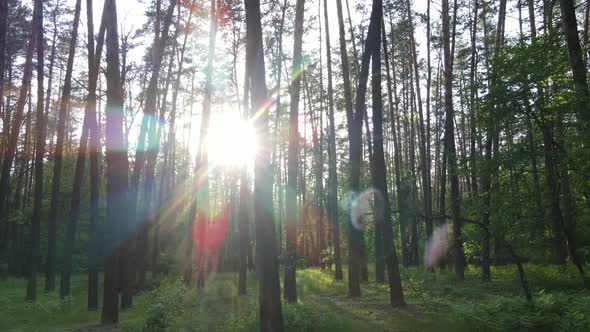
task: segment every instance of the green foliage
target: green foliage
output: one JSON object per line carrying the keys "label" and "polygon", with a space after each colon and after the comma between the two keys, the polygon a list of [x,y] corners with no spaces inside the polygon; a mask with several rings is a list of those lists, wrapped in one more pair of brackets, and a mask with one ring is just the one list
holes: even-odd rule
{"label": "green foliage", "polygon": [[146,332],[158,332],[167,331],[174,323],[175,319],[182,315],[183,309],[184,296],[190,291],[179,281],[175,281],[145,293],[145,296],[151,299],[149,304],[146,309],[145,314],[145,319],[141,331]]}
{"label": "green foliage", "polygon": [[[586,331],[590,325],[590,293],[584,288],[573,266],[562,267],[526,264],[525,268],[533,294],[533,304],[527,303],[522,296],[514,265],[492,267],[493,282],[481,283],[478,268],[471,265],[466,272],[466,280],[458,282],[451,268],[442,272],[431,273],[419,268],[402,269],[402,281],[407,306],[400,310],[389,305],[389,293],[387,284],[366,283],[362,285],[362,298],[352,300],[346,296],[346,280],[334,281],[333,271],[314,269],[297,270],[298,304],[283,304],[285,331],[468,331],[476,329],[483,331]],[[134,297],[133,307],[122,311],[118,331],[152,332],[175,331],[258,331],[258,281],[253,273],[248,275],[247,296],[237,296],[237,276],[233,273],[221,273],[208,278],[204,290],[187,287],[175,278],[162,279],[152,290],[142,292]],[[0,282],[0,331],[44,331],[83,330],[96,325],[100,318],[100,311],[90,312],[86,311],[86,276],[77,274],[73,280],[71,297],[63,301],[55,294],[40,293],[37,304],[25,304],[23,297],[25,284],[23,280],[9,279]]]}
{"label": "green foliage", "polygon": [[552,293],[545,293],[543,290],[534,295],[534,303],[529,303],[522,298],[495,295],[489,297],[489,300],[483,303],[468,303],[457,306],[458,319],[463,321],[468,326],[473,326],[482,331],[586,331],[590,326],[590,299],[589,295],[570,294],[562,292]]}
{"label": "green foliage", "polygon": [[[285,331],[291,331],[295,332],[304,331],[309,332],[318,331],[341,331],[345,328],[345,324],[334,313],[322,308],[318,309],[316,305],[301,303],[295,304],[283,304],[283,315]],[[227,331],[250,331],[254,332],[260,330],[259,322],[257,312],[257,308],[255,306],[250,310],[245,312],[241,315],[233,319],[228,325]]]}

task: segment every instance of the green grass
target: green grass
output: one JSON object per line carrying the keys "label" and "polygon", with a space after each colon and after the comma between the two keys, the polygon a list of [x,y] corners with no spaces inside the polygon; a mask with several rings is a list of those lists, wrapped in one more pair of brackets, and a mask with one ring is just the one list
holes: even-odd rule
{"label": "green grass", "polygon": [[[26,280],[10,278],[0,281],[0,331],[64,331],[75,330],[79,327],[86,327],[92,324],[96,325],[100,320],[100,311],[87,311],[87,280],[86,275],[75,275],[72,280],[71,296],[61,301],[57,292],[44,293],[44,278],[40,276],[37,286],[38,291],[36,304],[25,303]],[[143,313],[148,299],[143,296],[139,296],[134,299],[134,307],[121,313],[120,319],[124,328],[126,324],[144,321]],[[102,298],[102,287],[99,291],[99,297]]]}
{"label": "green grass", "polygon": [[[283,304],[284,319],[287,331],[494,331],[510,330],[531,331],[590,331],[590,292],[584,288],[573,267],[562,268],[553,266],[526,265],[526,271],[534,298],[533,304],[529,304],[523,299],[514,266],[496,267],[492,270],[494,281],[483,284],[479,279],[479,270],[472,268],[466,272],[466,281],[458,281],[451,272],[430,273],[416,268],[402,269],[407,306],[400,310],[388,305],[389,294],[387,286],[373,283],[362,284],[362,296],[359,300],[346,297],[346,281],[334,281],[331,272],[311,269],[297,271],[298,304]],[[207,287],[201,290],[185,288],[181,282],[171,277],[161,281],[159,287],[141,293],[134,297],[133,308],[122,311],[117,331],[257,331],[257,282],[254,275],[249,275],[247,296],[237,296],[237,274],[225,273],[210,276],[206,282]],[[87,312],[86,307],[86,277],[78,274],[73,280],[71,298],[61,301],[55,293],[45,295],[40,279],[38,301],[34,304],[24,303],[25,281],[14,279],[0,280],[0,331],[104,331],[97,325],[101,312]]]}

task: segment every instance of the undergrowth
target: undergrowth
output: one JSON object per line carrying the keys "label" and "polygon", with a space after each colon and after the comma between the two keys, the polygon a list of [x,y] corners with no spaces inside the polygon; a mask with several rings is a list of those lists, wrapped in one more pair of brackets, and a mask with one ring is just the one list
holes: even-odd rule
{"label": "undergrowth", "polygon": [[[333,272],[311,269],[297,270],[298,304],[282,304],[285,331],[479,331],[590,331],[590,292],[584,288],[574,268],[526,264],[525,268],[534,300],[529,303],[524,298],[513,266],[494,267],[492,271],[493,281],[484,283],[480,280],[478,268],[470,267],[463,281],[457,280],[451,271],[431,273],[419,268],[402,269],[402,280],[407,307],[399,309],[389,306],[389,292],[387,284],[376,284],[371,273],[369,283],[362,283],[362,298],[352,300],[346,296],[346,280],[334,281]],[[230,272],[208,277],[204,290],[185,286],[177,277],[169,277],[153,284],[153,288],[136,294],[132,308],[122,311],[118,331],[151,332],[178,331],[210,331],[214,332],[245,331],[258,331],[258,282],[253,274],[248,275],[248,295],[237,296],[237,275]],[[0,282],[0,331],[84,331],[88,327],[96,326],[100,319],[100,311],[90,312],[86,310],[86,277],[78,274],[73,280],[71,296],[63,300],[54,293],[41,293],[36,304],[24,303],[25,284],[23,280],[9,279]]]}

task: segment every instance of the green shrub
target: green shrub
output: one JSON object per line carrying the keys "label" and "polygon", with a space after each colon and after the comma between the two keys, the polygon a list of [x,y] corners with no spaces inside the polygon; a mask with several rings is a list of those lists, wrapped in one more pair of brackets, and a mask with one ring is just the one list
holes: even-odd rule
{"label": "green shrub", "polygon": [[[299,303],[297,304],[283,304],[282,308],[285,331],[299,332],[341,331],[345,327],[341,320],[331,312],[314,304],[305,304]],[[259,321],[257,311],[257,307],[253,307],[232,320],[228,326],[227,331],[259,331]]]}
{"label": "green shrub", "polygon": [[183,310],[184,297],[188,290],[181,282],[177,281],[153,290],[146,292],[145,297],[152,299],[146,309],[145,316],[145,320],[141,329],[143,332],[161,332],[169,330],[170,327],[174,325],[175,319],[181,315]]}
{"label": "green shrub", "polygon": [[542,291],[535,294],[533,303],[529,303],[521,297],[491,296],[488,301],[482,304],[474,303],[463,304],[456,307],[458,319],[474,330],[483,331],[589,331],[590,329],[590,297],[560,292],[548,294]]}

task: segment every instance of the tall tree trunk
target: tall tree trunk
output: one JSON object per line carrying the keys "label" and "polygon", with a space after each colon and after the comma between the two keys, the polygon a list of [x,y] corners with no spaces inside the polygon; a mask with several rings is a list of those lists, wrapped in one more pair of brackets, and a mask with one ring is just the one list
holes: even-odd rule
{"label": "tall tree trunk", "polygon": [[[0,0],[0,97],[0,110],[2,107],[2,102],[4,83],[4,72],[6,68],[6,36],[8,33],[8,26],[7,22],[8,14],[8,0]],[[4,146],[0,144],[1,150],[4,150]],[[5,113],[9,110],[5,109]]]}
{"label": "tall tree trunk", "polygon": [[[89,26],[88,43],[88,50],[89,82],[88,86],[89,92],[87,99],[85,112],[74,175],[74,180],[72,189],[71,206],[66,226],[66,240],[64,244],[63,258],[64,260],[61,273],[60,288],[60,295],[62,298],[70,294],[70,281],[72,270],[72,259],[75,243],[75,238],[76,228],[80,212],[80,201],[82,181],[84,176],[84,172],[86,156],[88,149],[88,139],[90,132],[91,122],[96,123],[96,112],[95,108],[96,94],[97,69],[94,60],[94,28]],[[94,287],[89,284],[89,298],[93,298],[96,293]],[[91,224],[91,238],[94,240],[96,235],[92,233],[96,232],[95,223]],[[90,10],[87,14],[91,23],[92,19],[92,11],[90,2]],[[99,40],[99,47],[102,49],[103,40]],[[102,37],[104,41],[104,25],[102,25]],[[91,206],[94,204],[91,197]],[[93,262],[88,262],[91,267]],[[90,251],[95,250],[90,247]],[[93,92],[94,96],[90,96]],[[95,308],[94,304],[91,308]],[[79,9],[78,3],[77,10]]]}
{"label": "tall tree trunk", "polygon": [[[49,118],[51,106],[51,102],[53,83],[53,77],[55,61],[56,56],[55,56],[57,45],[58,26],[57,19],[60,6],[60,1],[56,1],[55,7],[53,11],[53,15],[52,19],[53,25],[54,30],[52,40],[52,45],[50,53],[48,79],[48,83],[45,96],[45,110],[44,116],[47,124]],[[58,85],[61,80],[61,76],[58,82]]]}
{"label": "tall tree trunk", "polygon": [[[583,258],[578,253],[576,234],[576,207],[571,188],[569,171],[570,167],[566,158],[563,157],[564,151],[561,147],[558,151],[558,157],[560,161],[560,165],[558,165],[561,191],[563,199],[563,222],[562,226],[567,244],[567,248],[572,262],[576,267],[584,284],[590,287],[590,281],[585,275]],[[563,117],[559,115],[557,128],[559,137],[565,137],[564,122]],[[563,146],[563,142],[558,141],[555,145]]]}
{"label": "tall tree trunk", "polygon": [[[8,221],[7,215],[7,205],[10,194],[10,174],[15,156],[19,134],[23,119],[23,114],[27,96],[28,89],[30,88],[32,75],[32,62],[33,54],[36,48],[39,31],[35,27],[36,22],[32,21],[33,26],[31,36],[27,47],[21,85],[15,111],[12,122],[12,127],[7,138],[7,145],[4,150],[2,166],[0,177],[0,230],[3,230]],[[4,248],[4,243],[0,243],[0,248]]]}
{"label": "tall tree trunk", "polygon": [[[325,160],[323,147],[324,137],[323,116],[324,106],[323,65],[321,60],[322,48],[323,44],[322,39],[321,12],[322,3],[318,0],[319,49],[320,55],[319,60],[319,78],[320,98],[319,121],[319,135],[316,135],[316,148],[317,162],[315,172],[315,201],[317,212],[316,222],[317,244],[316,258],[319,264],[321,270],[325,270],[325,265],[322,256],[326,246],[324,230],[325,218],[324,208],[325,192],[323,183],[324,161]],[[316,114],[316,134],[318,125],[317,120],[318,116]]]}
{"label": "tall tree trunk", "polygon": [[[0,117],[3,123],[2,134],[0,138],[0,169],[4,158],[4,153],[8,136],[9,127],[10,99],[10,88],[8,89],[6,107],[3,105],[5,72],[8,66],[10,72],[12,66],[9,60],[7,66],[6,57],[6,45],[8,29],[7,21],[8,13],[8,0],[0,0]],[[7,219],[0,215],[0,255],[2,255],[4,251],[8,246],[9,230],[10,226]],[[4,276],[4,271],[0,267],[0,276]],[[0,196],[0,199],[7,199],[3,196]],[[8,81],[10,87],[11,76]],[[3,106],[4,106],[4,112],[2,112]],[[1,207],[4,203],[0,203]],[[13,243],[16,241],[13,238]]]}
{"label": "tall tree trunk", "polygon": [[239,263],[238,261],[239,269],[238,292],[239,295],[246,295],[247,291],[246,287],[247,273],[247,261],[249,241],[249,213],[247,213],[248,209],[248,202],[252,196],[249,195],[250,189],[250,184],[248,179],[246,170],[242,170],[240,176],[239,211],[241,211],[238,222],[239,240]]}
{"label": "tall tree trunk", "polygon": [[[144,117],[140,131],[130,188],[131,198],[131,217],[122,230],[125,238],[134,239],[125,243],[120,263],[123,270],[121,274],[122,308],[132,306],[132,283],[134,275],[138,272],[138,287],[143,289],[145,277],[145,256],[147,252],[147,229],[151,214],[150,206],[153,189],[154,173],[150,167],[157,155],[156,151],[158,143],[156,131],[157,88],[163,56],[169,37],[169,31],[176,1],[171,0],[165,16],[164,23],[161,33],[157,29],[154,44],[152,70],[146,93],[147,97],[144,108]],[[138,214],[139,204],[139,183],[142,169],[147,160],[148,165],[144,174],[144,205]],[[147,135],[147,147],[144,145]],[[134,229],[137,234],[132,234]]]}
{"label": "tall tree trunk", "polygon": [[[154,269],[152,277],[156,278],[159,272],[157,267],[158,263],[160,249],[159,238],[159,226],[162,222],[163,214],[160,212],[164,207],[165,202],[175,203],[163,198],[168,196],[174,191],[175,185],[174,177],[175,175],[175,165],[176,127],[175,129],[177,102],[181,84],[180,83],[184,62],[185,54],[193,13],[195,2],[191,1],[189,5],[189,15],[185,25],[186,27],[185,33],[178,57],[178,63],[172,99],[172,105],[167,141],[164,146],[164,163],[162,171],[160,186],[160,196],[159,209],[156,224],[154,230],[154,245],[152,259],[152,265]],[[180,6],[178,6],[178,20],[180,19]],[[177,34],[180,27],[179,21],[177,23]]]}
{"label": "tall tree trunk", "polygon": [[584,143],[590,141],[590,114],[588,85],[586,76],[587,72],[584,61],[577,27],[577,23],[574,2],[573,0],[560,0],[562,23],[566,39],[573,76],[576,95],[576,105],[578,114],[580,118],[579,122]]}
{"label": "tall tree trunk", "polygon": [[[63,157],[65,131],[67,111],[70,105],[72,76],[77,38],[81,7],[81,0],[76,0],[72,34],[70,39],[66,71],[58,115],[57,132],[57,139],[54,160],[54,164],[51,195],[51,201],[48,228],[48,245],[47,262],[46,291],[53,291],[55,288],[55,263],[56,241],[56,231],[60,192]],[[66,239],[64,249],[64,271],[67,275],[71,269],[71,252],[74,246],[73,244],[76,224],[68,221],[66,229]],[[60,288],[60,296],[63,297],[69,293],[69,283],[63,283]],[[81,179],[82,174],[78,175]]]}
{"label": "tall tree trunk", "polygon": [[[250,232],[249,226],[250,222],[250,204],[252,197],[250,194],[250,184],[246,167],[243,167],[240,171],[240,211],[242,211],[239,218],[239,245],[240,249],[239,256],[238,295],[246,295],[246,285],[248,262],[249,257],[251,257]],[[250,82],[250,77],[247,65],[244,70],[244,76],[242,116],[243,120],[247,122],[250,112],[249,108]],[[246,64],[250,63],[248,60],[248,55],[246,52]]]}
{"label": "tall tree trunk", "polygon": [[[380,16],[382,5],[380,0],[374,0],[368,32],[363,53],[359,78],[359,85],[356,92],[357,93],[355,109],[354,113],[350,112],[347,115],[349,135],[350,151],[350,191],[356,195],[359,195],[360,185],[360,174],[362,142],[362,125],[363,117],[366,112],[366,96],[369,67],[372,51],[376,47],[375,44],[379,45],[379,38],[378,34],[380,29],[376,25],[380,23]],[[360,275],[361,255],[363,237],[361,229],[359,212],[351,205],[349,215],[349,271],[348,294],[351,297],[359,297],[361,293],[359,279]]]}
{"label": "tall tree trunk", "polygon": [[[7,23],[8,11],[8,0],[0,0],[0,111],[2,108],[4,80],[6,65],[6,46],[8,27]],[[0,143],[0,157],[4,149],[4,134]],[[6,122],[7,118],[2,118],[4,124]],[[5,107],[5,113],[9,112],[8,111],[8,107]],[[7,126],[3,129],[6,130]],[[3,115],[1,111],[0,115]]]}
{"label": "tall tree trunk", "polygon": [[43,84],[44,76],[44,50],[43,27],[43,6],[41,0],[35,0],[34,7],[33,30],[37,31],[32,33],[36,35],[37,63],[37,94],[36,125],[35,136],[36,140],[35,163],[34,169],[35,175],[35,181],[33,210],[31,222],[31,254],[30,267],[27,285],[26,298],[27,302],[36,302],[36,292],[37,272],[40,259],[40,234],[42,205],[43,185],[43,162],[45,151],[45,129],[43,100],[44,88]]}
{"label": "tall tree trunk", "polygon": [[[212,97],[212,77],[217,28],[217,24],[215,0],[211,0],[210,17],[209,48],[207,67],[206,72],[205,91],[199,144],[200,144],[197,176],[203,177],[198,192],[198,205],[195,216],[197,223],[197,231],[205,232],[209,222],[207,217],[209,213],[210,206],[209,199],[208,149],[206,144],[208,141],[208,133],[210,122],[210,117]],[[197,260],[197,287],[201,288],[204,287],[205,269],[206,247],[203,243],[199,243],[199,248]],[[198,239],[204,240],[207,234],[199,234]]]}
{"label": "tall tree trunk", "polygon": [[417,98],[419,118],[419,127],[420,142],[419,146],[422,180],[426,233],[427,237],[431,236],[433,231],[432,220],[432,193],[430,181],[430,171],[428,158],[426,130],[424,124],[424,118],[421,94],[419,69],[416,48],[416,44],[414,34],[414,29],[410,1],[406,0],[408,20],[410,27],[410,43],[414,72],[414,76]]}
{"label": "tall tree trunk", "polygon": [[[484,232],[482,242],[482,278],[485,282],[491,279],[490,262],[491,264],[490,253],[490,220],[491,204],[492,186],[493,178],[496,173],[496,169],[491,169],[490,166],[495,155],[494,145],[497,145],[496,138],[498,134],[496,126],[494,105],[492,105],[488,118],[485,148],[485,161],[487,166],[482,169],[482,192],[484,195],[483,201],[484,205],[484,213],[482,221]],[[490,87],[490,93],[495,93],[497,84],[497,78],[493,71],[498,62],[500,52],[500,48],[503,44],[504,34],[504,26],[506,11],[506,0],[502,0],[499,7],[494,56],[491,70]]]}
{"label": "tall tree trunk", "polygon": [[287,228],[286,259],[284,277],[284,297],[288,302],[293,303],[297,302],[296,279],[296,254],[295,250],[297,237],[297,185],[299,145],[298,114],[301,82],[302,56],[302,46],[304,15],[304,0],[297,0],[296,7],[293,62],[292,73],[293,80],[290,87],[291,98],[289,122],[288,170],[287,189],[286,194]]}
{"label": "tall tree trunk", "polygon": [[118,309],[119,305],[117,288],[120,284],[118,281],[119,271],[120,242],[122,238],[120,230],[128,220],[126,211],[128,207],[128,162],[123,133],[123,119],[124,91],[120,75],[119,42],[116,4],[116,0],[104,0],[108,2],[108,6],[105,10],[106,17],[105,24],[107,28],[106,41],[106,49],[107,53],[106,60],[107,65],[106,72],[107,83],[106,128],[106,152],[107,202],[105,239],[110,239],[105,248],[104,293],[101,320],[102,324],[112,324],[118,322]]}
{"label": "tall tree trunk", "polygon": [[276,178],[275,185],[276,194],[278,198],[278,206],[279,216],[277,219],[277,224],[278,236],[277,240],[278,246],[278,252],[279,258],[282,254],[282,225],[283,219],[286,219],[286,210],[283,214],[284,205],[283,202],[284,188],[282,183],[281,168],[282,147],[283,141],[281,137],[281,125],[280,121],[282,113],[282,104],[281,100],[282,94],[282,79],[283,57],[283,39],[286,11],[288,7],[287,0],[284,0],[281,6],[281,17],[276,37],[277,39],[276,62],[276,74],[277,78],[276,87],[276,105],[274,139],[272,159],[273,165],[273,174]]}
{"label": "tall tree trunk", "polygon": [[474,0],[473,5],[473,15],[471,21],[471,46],[469,87],[470,117],[469,121],[470,125],[470,159],[469,164],[471,171],[471,192],[473,196],[477,196],[478,190],[477,177],[476,173],[477,161],[476,138],[477,134],[476,121],[476,108],[477,102],[476,98],[477,90],[476,82],[477,68],[477,52],[476,45],[477,31],[478,13],[479,5],[478,0]]}
{"label": "tall tree trunk", "polygon": [[[328,202],[327,206],[328,212],[328,217],[331,227],[332,244],[334,252],[335,276],[335,280],[343,280],[340,243],[340,234],[338,213],[337,178],[336,132],[334,112],[333,87],[332,78],[332,69],[331,50],[329,29],[328,10],[327,4],[328,0],[324,0],[324,16],[326,35],[327,69],[328,73],[328,120],[329,124],[328,137],[328,157],[329,161],[328,170]],[[340,0],[337,4],[340,5]]]}
{"label": "tall tree trunk", "polygon": [[442,14],[443,21],[442,25],[443,41],[444,63],[445,87],[445,151],[447,155],[448,163],[448,169],[451,185],[451,215],[453,219],[453,232],[455,251],[455,272],[458,278],[464,279],[464,259],[463,244],[461,236],[460,205],[458,171],[455,145],[454,130],[453,87],[453,64],[450,43],[449,10],[448,0],[442,0]]}
{"label": "tall tree trunk", "polygon": [[[587,70],[583,55],[578,32],[575,8],[573,0],[560,0],[560,5],[562,14],[561,17],[573,75],[576,97],[576,107],[579,118],[578,123],[582,137],[582,141],[585,144],[583,152],[586,159],[590,154],[590,149],[587,142],[590,141],[590,95],[587,80]],[[584,166],[582,171],[587,181],[590,168],[587,163],[583,163]],[[586,42],[588,39],[588,17],[586,20],[586,26],[584,34]],[[590,189],[587,185],[584,189],[587,198],[590,194]],[[586,18],[590,9],[590,5],[587,5]]]}
{"label": "tall tree trunk", "polygon": [[[339,38],[342,72],[344,87],[344,96],[349,138],[350,141],[353,137],[349,135],[353,132],[353,113],[352,96],[348,57],[347,52],[342,5],[341,0],[337,0],[337,5],[339,28]],[[356,229],[350,224],[349,225],[350,229],[348,234],[349,239],[354,238],[352,243],[357,246],[349,247],[349,256],[348,254],[349,263],[354,262],[349,267],[348,275],[349,274],[348,286],[349,288],[349,296],[353,290],[356,296],[360,296],[359,276],[358,265],[358,235],[360,235]],[[337,265],[342,263],[336,261]],[[352,220],[349,217],[349,224]],[[360,123],[359,127],[356,131],[360,130]],[[355,143],[360,145],[360,141]],[[361,134],[357,132],[355,135]],[[356,139],[360,140],[360,136]],[[356,152],[360,154],[360,151]],[[338,260],[340,257],[336,257]]]}
{"label": "tall tree trunk", "polygon": [[372,54],[372,76],[371,80],[372,86],[373,142],[373,147],[374,169],[375,175],[373,179],[375,187],[378,193],[374,201],[375,206],[374,211],[374,215],[375,225],[380,224],[381,226],[383,241],[383,253],[385,257],[385,263],[387,267],[390,293],[390,304],[394,306],[403,306],[405,302],[402,288],[397,256],[394,243],[391,219],[391,211],[387,183],[387,172],[385,162],[383,143],[383,112],[381,84],[381,46],[380,39],[382,35],[381,29],[384,27],[383,22],[383,17],[382,0],[377,0],[377,4],[374,8],[376,11],[375,36],[376,40],[373,45]]}
{"label": "tall tree trunk", "polygon": [[[538,228],[542,231],[544,227],[545,215],[542,200],[542,191],[540,185],[537,157],[537,148],[535,144],[533,123],[533,119],[530,117],[526,120],[527,130],[527,139],[529,147],[529,151],[531,160],[533,182],[533,186],[535,201],[535,217]],[[535,17],[534,2],[530,0],[528,4],[530,31],[530,36],[532,41],[536,41],[536,26]],[[540,94],[543,90],[541,85],[538,86]],[[532,112],[529,105],[527,107],[527,112]]]}
{"label": "tall tree trunk", "polygon": [[106,27],[105,23],[107,10],[105,1],[96,47],[94,49],[94,36],[93,23],[92,0],[87,0],[88,44],[89,87],[88,91],[87,104],[89,120],[88,124],[88,128],[90,135],[89,147],[90,171],[90,217],[88,263],[88,310],[98,310],[98,264],[99,230],[98,226],[99,212],[99,192],[100,188],[99,169],[99,154],[100,149],[99,128],[96,111],[96,91],[99,74],[100,63],[105,37],[105,33]]}
{"label": "tall tree trunk", "polygon": [[[255,161],[255,179],[254,192],[256,224],[257,261],[259,276],[259,306],[260,328],[262,332],[273,331],[280,332],[284,329],[280,296],[280,284],[278,260],[276,253],[275,229],[271,210],[267,208],[272,200],[272,185],[267,176],[272,171],[268,146],[263,143]],[[246,45],[247,58],[249,62],[246,66],[250,68],[251,88],[251,108],[253,112],[263,108],[267,98],[267,91],[263,53],[259,51],[263,49],[260,4],[260,0],[245,0],[247,34]],[[261,137],[266,137],[268,133],[268,112],[260,112],[254,121],[254,126]]]}

